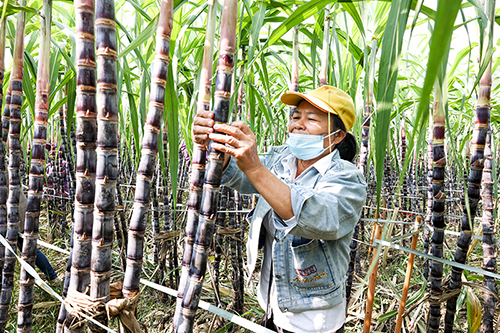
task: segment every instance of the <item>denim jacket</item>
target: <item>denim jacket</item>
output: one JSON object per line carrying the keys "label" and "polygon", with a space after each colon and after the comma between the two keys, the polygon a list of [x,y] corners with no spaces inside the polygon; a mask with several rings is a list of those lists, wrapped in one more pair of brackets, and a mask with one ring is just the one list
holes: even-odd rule
{"label": "denim jacket", "polygon": [[[313,166],[304,171],[299,178],[291,182],[285,173],[282,160],[292,154],[286,146],[272,147],[269,152],[260,157],[262,163],[274,174],[290,187],[292,207],[295,217],[285,221],[272,211],[272,215],[276,229],[274,250],[272,254],[274,270],[273,274],[276,285],[280,310],[284,312],[297,312],[326,309],[338,304],[345,298],[345,282],[349,259],[349,246],[354,228],[359,219],[366,196],[366,182],[361,172],[351,163],[341,159],[337,150],[326,156],[331,162],[326,170],[318,170]],[[247,244],[248,272],[251,277],[257,261],[259,238],[263,220],[272,207],[261,196],[254,210],[247,216],[251,224]],[[225,186],[232,188],[243,194],[259,193],[238,167],[232,158],[224,171],[222,182]]]}

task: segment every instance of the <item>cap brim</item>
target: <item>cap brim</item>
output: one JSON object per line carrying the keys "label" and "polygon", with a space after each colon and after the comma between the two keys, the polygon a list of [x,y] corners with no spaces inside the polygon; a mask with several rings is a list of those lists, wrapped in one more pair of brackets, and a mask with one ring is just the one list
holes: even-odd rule
{"label": "cap brim", "polygon": [[338,115],[338,113],[329,105],[318,98],[308,95],[297,92],[289,91],[291,92],[284,93],[281,97],[281,101],[285,104],[293,106],[297,106],[302,100],[306,100],[314,106],[323,111],[326,112]]}

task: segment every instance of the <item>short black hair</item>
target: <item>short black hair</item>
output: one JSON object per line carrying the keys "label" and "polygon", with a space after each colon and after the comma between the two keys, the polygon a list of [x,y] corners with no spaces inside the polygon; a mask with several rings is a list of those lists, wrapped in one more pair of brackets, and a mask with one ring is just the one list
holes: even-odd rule
{"label": "short black hair", "polygon": [[338,150],[341,158],[350,162],[353,163],[358,151],[357,143],[355,138],[352,134],[348,133],[344,124],[340,118],[334,114],[330,114],[333,118],[333,132],[339,129],[347,133],[344,139],[334,147]]}

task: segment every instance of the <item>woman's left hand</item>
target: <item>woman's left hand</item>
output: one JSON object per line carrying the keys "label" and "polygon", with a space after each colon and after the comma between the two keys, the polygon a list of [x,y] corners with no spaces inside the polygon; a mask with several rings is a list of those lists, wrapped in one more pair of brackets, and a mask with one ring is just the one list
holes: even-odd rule
{"label": "woman's left hand", "polygon": [[215,124],[213,128],[216,131],[224,134],[212,133],[208,136],[212,141],[212,147],[217,150],[228,154],[234,157],[237,164],[240,170],[245,173],[254,171],[263,166],[260,161],[257,151],[256,138],[247,123],[241,121],[237,121],[230,124]]}

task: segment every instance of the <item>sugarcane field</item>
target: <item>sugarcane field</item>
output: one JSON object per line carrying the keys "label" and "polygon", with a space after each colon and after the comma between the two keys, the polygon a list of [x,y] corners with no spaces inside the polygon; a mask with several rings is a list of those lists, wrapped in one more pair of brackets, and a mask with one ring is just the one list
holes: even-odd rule
{"label": "sugarcane field", "polygon": [[1,2],[0,33],[0,332],[132,333],[317,332],[495,333],[500,331],[500,302],[497,257],[499,239],[500,107],[500,5],[491,0],[12,0]]}

